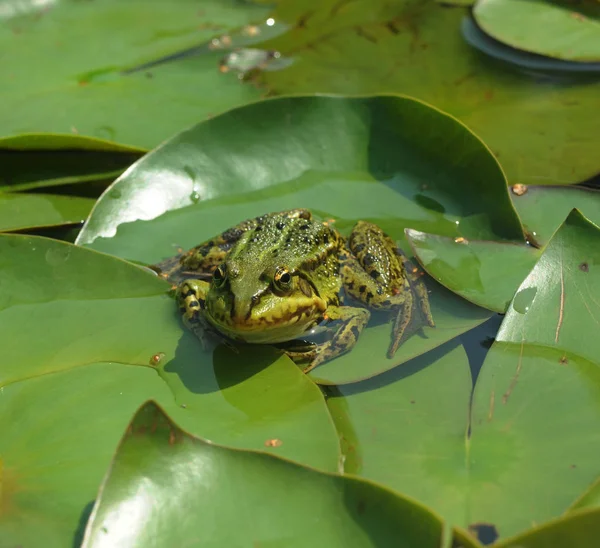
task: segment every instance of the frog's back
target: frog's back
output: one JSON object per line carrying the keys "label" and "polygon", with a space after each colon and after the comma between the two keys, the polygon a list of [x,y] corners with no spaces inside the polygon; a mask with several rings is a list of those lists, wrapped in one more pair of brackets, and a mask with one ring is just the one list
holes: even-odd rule
{"label": "frog's back", "polygon": [[286,268],[291,272],[299,274],[309,281],[322,297],[337,297],[341,286],[339,275],[339,252],[344,243],[338,232],[325,223],[311,219],[291,217],[282,214],[262,217],[257,226],[245,233],[231,250],[227,259],[228,264],[234,269],[238,269],[245,276],[256,277],[271,272],[280,267]]}

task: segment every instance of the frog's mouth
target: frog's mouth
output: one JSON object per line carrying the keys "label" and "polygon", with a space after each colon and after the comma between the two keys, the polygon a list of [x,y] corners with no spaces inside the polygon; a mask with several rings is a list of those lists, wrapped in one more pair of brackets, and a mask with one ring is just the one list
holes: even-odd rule
{"label": "frog's mouth", "polygon": [[314,295],[309,297],[290,299],[275,297],[260,300],[249,311],[242,313],[234,311],[230,313],[220,312],[209,306],[207,310],[207,320],[217,329],[233,339],[242,340],[249,343],[273,343],[284,342],[295,339],[314,326],[316,322],[321,320],[326,309],[326,302],[318,296]]}

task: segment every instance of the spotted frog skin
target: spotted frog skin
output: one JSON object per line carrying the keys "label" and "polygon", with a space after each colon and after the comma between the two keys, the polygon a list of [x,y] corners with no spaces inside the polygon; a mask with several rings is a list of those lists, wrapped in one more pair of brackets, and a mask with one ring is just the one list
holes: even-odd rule
{"label": "spotted frog skin", "polygon": [[[286,350],[289,356],[307,371],[348,351],[353,347],[370,318],[370,309],[390,311],[393,315],[392,337],[387,356],[393,357],[416,310],[427,325],[434,326],[425,285],[420,278],[421,274],[407,259],[391,238],[375,224],[359,220],[347,239],[327,223],[314,220],[309,210],[296,209],[265,215],[245,221],[196,247],[154,266],[160,275],[177,284],[176,296],[186,325],[204,342],[206,333],[213,333],[227,340],[273,344],[300,339],[315,326],[320,325],[333,332],[326,342],[300,350]],[[344,305],[343,292],[355,301],[355,306]]]}

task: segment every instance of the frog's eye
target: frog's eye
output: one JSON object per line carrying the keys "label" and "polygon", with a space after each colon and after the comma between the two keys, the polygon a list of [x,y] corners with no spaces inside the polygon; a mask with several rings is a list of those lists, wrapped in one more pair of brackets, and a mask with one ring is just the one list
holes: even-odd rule
{"label": "frog's eye", "polygon": [[274,282],[277,288],[282,290],[286,290],[291,287],[292,277],[289,271],[283,267],[279,267],[276,272],[274,278]]}
{"label": "frog's eye", "polygon": [[215,286],[220,287],[223,285],[226,279],[226,275],[227,273],[226,268],[224,264],[220,264],[214,271],[213,276],[213,281],[215,285]]}

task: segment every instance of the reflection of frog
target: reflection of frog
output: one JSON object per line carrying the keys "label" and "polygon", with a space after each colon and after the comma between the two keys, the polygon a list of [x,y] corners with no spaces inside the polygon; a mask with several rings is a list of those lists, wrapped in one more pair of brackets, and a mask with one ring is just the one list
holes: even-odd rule
{"label": "reflection of frog", "polygon": [[[427,291],[417,272],[387,234],[370,222],[358,221],[347,241],[329,224],[313,220],[309,210],[297,209],[263,216],[243,222],[195,248],[155,266],[162,276],[180,284],[177,290],[178,300],[186,324],[202,339],[206,331],[218,332],[229,339],[255,343],[280,343],[300,338],[315,326],[337,320],[337,326],[330,339],[304,352],[288,350],[288,354],[297,362],[306,363],[305,371],[352,349],[371,314],[365,307],[342,306],[342,290],[368,308],[383,310],[389,309],[395,313],[391,343],[388,352],[390,358],[395,354],[415,309],[419,311],[429,326],[435,326],[430,311]],[[211,273],[212,282],[196,279]]]}

